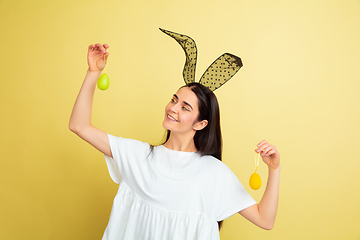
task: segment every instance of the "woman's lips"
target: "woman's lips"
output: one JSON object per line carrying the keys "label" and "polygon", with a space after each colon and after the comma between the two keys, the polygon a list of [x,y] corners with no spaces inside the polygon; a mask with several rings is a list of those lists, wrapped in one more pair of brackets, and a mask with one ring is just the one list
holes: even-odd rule
{"label": "woman's lips", "polygon": [[167,114],[167,118],[172,121],[177,122],[179,121],[177,120],[173,117],[171,115]]}

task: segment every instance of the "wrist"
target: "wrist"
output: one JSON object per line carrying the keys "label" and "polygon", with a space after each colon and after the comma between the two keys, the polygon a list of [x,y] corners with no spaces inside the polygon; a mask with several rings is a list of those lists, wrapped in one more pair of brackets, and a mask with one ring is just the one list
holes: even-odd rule
{"label": "wrist", "polygon": [[100,76],[102,72],[101,70],[94,70],[88,69],[87,72],[86,76],[87,75],[89,77],[91,78],[89,79],[93,79],[97,81]]}
{"label": "wrist", "polygon": [[88,68],[87,72],[90,73],[101,74],[102,70],[96,69],[94,69]]}
{"label": "wrist", "polygon": [[279,165],[276,166],[268,165],[269,172],[280,172],[281,168],[281,166]]}
{"label": "wrist", "polygon": [[93,71],[89,69],[88,69],[86,73],[85,80],[84,78],[84,83],[90,83],[95,86],[101,74],[101,71]]}

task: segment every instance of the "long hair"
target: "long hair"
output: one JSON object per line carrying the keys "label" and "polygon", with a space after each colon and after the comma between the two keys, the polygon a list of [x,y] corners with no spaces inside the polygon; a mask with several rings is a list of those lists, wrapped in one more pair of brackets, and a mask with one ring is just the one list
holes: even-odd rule
{"label": "long hair", "polygon": [[[220,124],[220,112],[218,102],[216,97],[214,93],[208,88],[198,83],[190,83],[182,87],[189,87],[195,94],[197,96],[199,109],[198,121],[207,120],[208,122],[207,126],[204,129],[196,131],[194,138],[194,142],[196,147],[198,151],[201,155],[210,155],[222,161],[222,138]],[[164,140],[163,144],[167,142],[170,136],[171,132],[167,129],[165,141]],[[219,221],[218,223],[220,231],[223,221]]]}
{"label": "long hair", "polygon": [[[196,131],[194,138],[194,142],[196,147],[198,151],[201,155],[210,155],[216,158],[221,161],[222,159],[222,140],[220,124],[220,114],[219,107],[217,99],[215,95],[211,90],[204,86],[198,83],[190,83],[180,88],[189,87],[196,95],[198,100],[199,114],[197,119],[198,121],[207,120],[208,124],[204,129]],[[167,130],[165,140],[163,144],[167,142],[170,136],[171,131]]]}

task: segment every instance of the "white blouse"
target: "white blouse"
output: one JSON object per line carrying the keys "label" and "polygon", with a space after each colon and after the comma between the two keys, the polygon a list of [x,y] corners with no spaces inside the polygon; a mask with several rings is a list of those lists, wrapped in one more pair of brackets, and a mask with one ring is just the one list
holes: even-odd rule
{"label": "white blouse", "polygon": [[117,195],[114,200],[109,222],[102,239],[107,240],[133,239],[142,240],[194,240],[198,239],[219,240],[218,222],[256,203],[254,199],[248,194],[233,172],[222,162],[211,156],[202,156],[195,152],[184,152],[171,150],[161,145],[154,148],[153,152],[150,152],[150,144],[135,140],[120,138],[108,134],[111,150],[113,157],[105,156],[109,172],[113,181],[120,184]]}

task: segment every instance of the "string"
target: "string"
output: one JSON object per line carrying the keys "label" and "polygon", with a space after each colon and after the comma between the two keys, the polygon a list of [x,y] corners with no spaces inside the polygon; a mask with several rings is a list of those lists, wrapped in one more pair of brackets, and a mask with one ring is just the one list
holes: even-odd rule
{"label": "string", "polygon": [[255,174],[256,172],[257,171],[260,159],[260,153],[257,153],[255,157]]}

